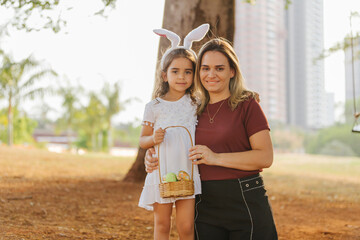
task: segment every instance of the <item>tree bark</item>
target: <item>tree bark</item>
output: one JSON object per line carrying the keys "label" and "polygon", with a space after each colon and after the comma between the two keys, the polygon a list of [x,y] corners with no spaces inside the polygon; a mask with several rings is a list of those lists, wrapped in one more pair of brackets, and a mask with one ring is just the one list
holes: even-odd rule
{"label": "tree bark", "polygon": [[8,114],[8,146],[12,146],[13,144],[13,120],[12,103],[12,97],[11,92],[9,97]]}
{"label": "tree bark", "polygon": [[[184,0],[180,1],[176,0],[166,0],[164,9],[163,28],[172,31],[179,35],[182,41],[180,45],[183,45],[183,39],[190,31],[204,23],[210,23],[210,30],[206,37],[202,41],[193,43],[192,49],[197,53],[202,45],[210,39],[216,37],[222,37],[227,39],[232,42],[234,38],[234,34],[235,18],[234,13],[235,4],[234,0]],[[143,181],[146,175],[144,163],[145,150],[139,148],[138,154],[134,163],[124,179],[124,181]],[[170,45],[170,41],[161,36],[160,40],[158,54],[158,59],[160,59],[162,55]]]}
{"label": "tree bark", "polygon": [[[210,30],[206,37],[201,42],[194,42],[192,47],[196,53],[203,44],[211,38],[218,37],[222,37],[227,39],[232,42],[234,38],[234,23],[235,17],[234,13],[235,9],[235,5],[234,0],[184,0],[180,1],[176,0],[166,0],[164,9],[163,28],[167,29],[174,32],[179,35],[182,41],[189,32],[202,24],[206,23],[210,23]],[[170,41],[165,38],[160,38],[160,45],[158,55],[158,59],[160,59],[163,53],[170,45]]]}
{"label": "tree bark", "polygon": [[123,180],[125,182],[143,182],[145,179],[146,175],[144,163],[144,159],[146,150],[143,149],[139,147],[138,149],[138,153],[135,161],[131,168]]}

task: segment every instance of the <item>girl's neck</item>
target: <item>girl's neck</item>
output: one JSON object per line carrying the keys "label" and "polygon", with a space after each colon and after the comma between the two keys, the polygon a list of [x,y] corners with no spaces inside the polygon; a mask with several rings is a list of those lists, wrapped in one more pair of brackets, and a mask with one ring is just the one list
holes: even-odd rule
{"label": "girl's neck", "polygon": [[185,92],[178,92],[169,90],[162,98],[163,99],[169,101],[176,101],[183,97],[185,94]]}
{"label": "girl's neck", "polygon": [[210,96],[209,103],[212,104],[213,104],[223,100],[226,99],[231,96],[230,92],[226,92],[228,93],[219,93],[221,94],[213,93],[209,93],[209,98]]}

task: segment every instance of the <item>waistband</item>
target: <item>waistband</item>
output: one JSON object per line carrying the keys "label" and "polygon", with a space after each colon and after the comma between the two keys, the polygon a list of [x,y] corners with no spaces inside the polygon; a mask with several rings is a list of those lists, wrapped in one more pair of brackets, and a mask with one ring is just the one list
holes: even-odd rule
{"label": "waistband", "polygon": [[234,179],[218,180],[214,180],[202,181],[202,184],[207,185],[211,185],[216,184],[219,188],[223,183],[225,188],[225,186],[231,187],[229,186],[234,185],[234,187],[241,185],[242,191],[245,192],[254,189],[262,187],[264,187],[264,182],[262,177],[258,172],[257,174],[251,175],[246,177]]}

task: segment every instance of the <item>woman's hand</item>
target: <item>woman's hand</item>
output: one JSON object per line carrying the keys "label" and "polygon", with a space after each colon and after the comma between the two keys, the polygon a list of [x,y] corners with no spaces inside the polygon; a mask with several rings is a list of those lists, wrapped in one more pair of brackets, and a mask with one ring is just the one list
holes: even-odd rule
{"label": "woman's hand", "polygon": [[213,165],[217,165],[218,161],[218,155],[219,154],[215,153],[206,146],[202,145],[196,145],[192,147],[191,147],[189,151],[190,152],[189,157],[189,161],[190,159],[193,163],[194,164],[198,165],[199,164]]}
{"label": "woman's hand", "polygon": [[158,168],[158,159],[157,157],[153,157],[156,153],[154,148],[149,148],[146,152],[144,160],[145,168],[145,169],[147,173],[151,173],[152,172]]}

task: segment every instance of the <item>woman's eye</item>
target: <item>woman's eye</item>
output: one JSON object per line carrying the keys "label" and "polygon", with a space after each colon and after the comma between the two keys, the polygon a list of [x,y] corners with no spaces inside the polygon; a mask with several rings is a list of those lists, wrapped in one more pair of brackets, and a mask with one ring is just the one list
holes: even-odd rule
{"label": "woman's eye", "polygon": [[210,69],[208,67],[204,67],[200,69],[203,71],[208,71]]}
{"label": "woman's eye", "polygon": [[192,74],[192,71],[186,71],[186,74]]}
{"label": "woman's eye", "polygon": [[172,73],[176,74],[178,71],[177,70],[173,70]]}
{"label": "woman's eye", "polygon": [[221,67],[216,69],[219,71],[223,71],[225,69]]}

